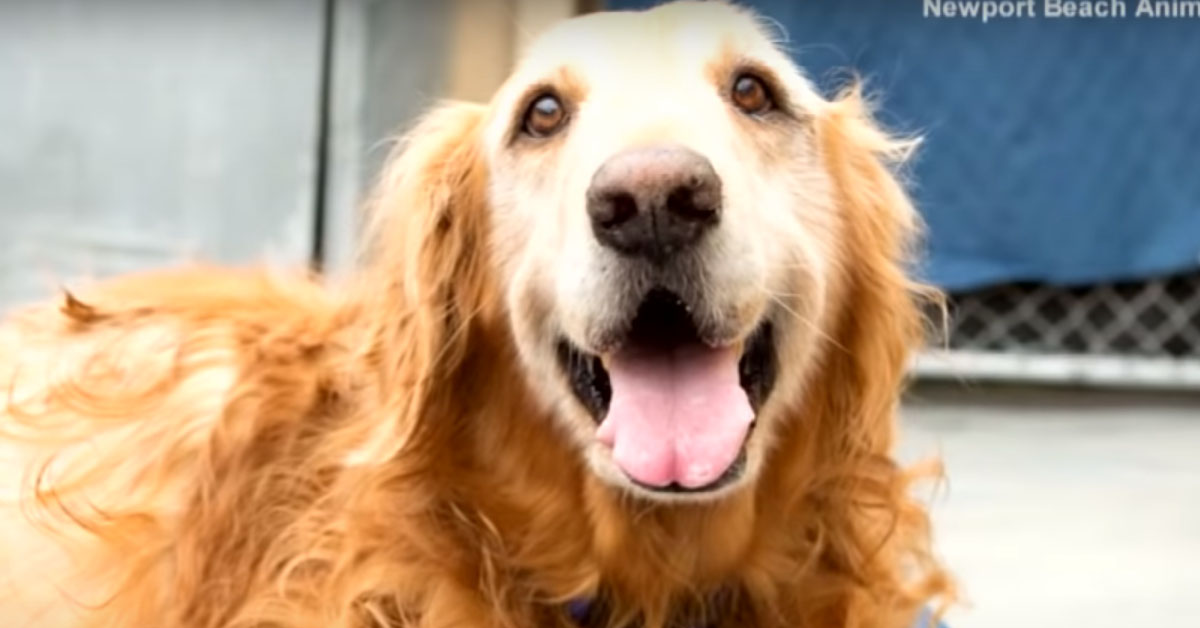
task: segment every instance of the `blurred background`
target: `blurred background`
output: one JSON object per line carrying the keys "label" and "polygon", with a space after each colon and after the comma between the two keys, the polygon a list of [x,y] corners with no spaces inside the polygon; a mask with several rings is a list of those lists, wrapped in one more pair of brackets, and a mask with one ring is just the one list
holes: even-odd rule
{"label": "blurred background", "polygon": [[[942,455],[950,478],[932,498],[940,553],[963,581],[966,603],[950,613],[953,627],[1200,627],[1200,106],[1200,19],[1157,19],[1122,19],[949,20],[923,17],[922,0],[762,0],[748,3],[772,19],[787,47],[819,86],[830,93],[857,71],[879,97],[884,124],[927,138],[912,171],[915,195],[928,225],[927,254],[916,272],[951,294],[945,337],[912,365],[918,381],[905,403],[903,459]],[[0,309],[49,295],[63,283],[189,260],[319,266],[335,276],[352,267],[358,203],[400,128],[441,97],[485,100],[504,77],[524,42],[546,24],[578,12],[653,4],[621,0],[0,0]]]}

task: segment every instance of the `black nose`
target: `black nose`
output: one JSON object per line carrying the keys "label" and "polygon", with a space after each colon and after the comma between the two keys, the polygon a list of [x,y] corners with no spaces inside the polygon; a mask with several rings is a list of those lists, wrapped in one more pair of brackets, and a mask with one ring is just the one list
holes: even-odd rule
{"label": "black nose", "polygon": [[660,263],[694,244],[719,221],[721,208],[721,182],[709,160],[694,151],[681,146],[655,146],[624,151],[608,159],[595,173],[587,194],[587,207],[595,236],[600,243],[625,255],[643,257]]}

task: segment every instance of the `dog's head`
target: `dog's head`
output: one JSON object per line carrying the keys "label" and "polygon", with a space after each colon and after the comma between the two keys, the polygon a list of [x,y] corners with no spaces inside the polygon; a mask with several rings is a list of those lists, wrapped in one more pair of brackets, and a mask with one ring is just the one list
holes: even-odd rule
{"label": "dog's head", "polygon": [[[600,13],[567,21],[540,37],[487,108],[459,104],[435,114],[419,127],[397,165],[397,211],[412,213],[406,237],[410,292],[453,294],[486,264],[530,383],[600,479],[644,497],[662,500],[714,498],[754,482],[781,427],[802,412],[803,392],[829,351],[851,351],[837,344],[856,289],[888,291],[903,281],[894,264],[912,213],[903,194],[881,161],[903,148],[872,127],[857,96],[826,101],[774,43],[760,21],[746,11],[719,2],[684,2],[637,13]],[[454,316],[468,316],[473,297],[450,296]]]}

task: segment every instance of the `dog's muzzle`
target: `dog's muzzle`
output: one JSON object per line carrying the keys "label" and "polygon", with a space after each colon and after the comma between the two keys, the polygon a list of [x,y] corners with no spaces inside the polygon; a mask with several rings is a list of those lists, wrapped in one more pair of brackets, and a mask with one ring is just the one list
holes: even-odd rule
{"label": "dog's muzzle", "polygon": [[734,344],[714,345],[700,338],[690,307],[678,295],[658,288],[646,294],[621,341],[603,355],[587,353],[563,337],[558,344],[559,362],[575,395],[597,423],[597,441],[612,449],[613,460],[633,484],[654,492],[691,493],[715,491],[739,479],[745,468],[745,446],[758,412],[773,388],[777,369],[773,327],[765,320],[744,342]]}

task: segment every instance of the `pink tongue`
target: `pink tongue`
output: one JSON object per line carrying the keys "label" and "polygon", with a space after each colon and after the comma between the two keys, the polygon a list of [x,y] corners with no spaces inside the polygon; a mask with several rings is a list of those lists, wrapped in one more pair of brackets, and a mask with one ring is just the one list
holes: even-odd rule
{"label": "pink tongue", "polygon": [[652,486],[664,486],[675,483],[688,488],[702,487],[717,481],[737,459],[754,415],[747,396],[739,384],[738,355],[734,348],[714,349],[695,344],[666,351],[625,350],[615,355],[606,365],[612,385],[612,398],[607,415],[597,432],[599,441],[613,447],[614,461],[635,481]]}

